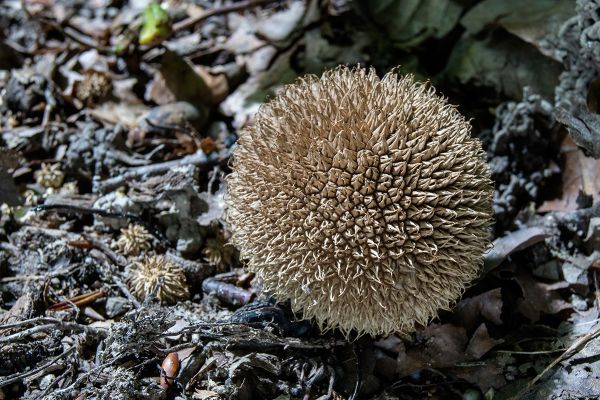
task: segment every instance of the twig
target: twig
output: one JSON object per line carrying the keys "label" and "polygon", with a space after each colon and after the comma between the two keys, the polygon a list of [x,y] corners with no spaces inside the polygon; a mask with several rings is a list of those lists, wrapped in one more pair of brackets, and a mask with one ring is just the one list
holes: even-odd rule
{"label": "twig", "polygon": [[195,17],[191,17],[179,22],[173,24],[173,32],[184,30],[188,28],[193,27],[198,24],[211,17],[238,11],[242,11],[247,9],[274,2],[279,0],[249,0],[251,1],[246,1],[219,8],[212,9],[201,14]]}
{"label": "twig", "polygon": [[[138,215],[127,213],[114,213],[98,208],[92,208],[76,206],[68,204],[42,204],[34,207],[30,210],[34,212],[47,211],[51,211],[63,212],[69,214],[89,214],[98,215],[107,218],[113,218],[121,220],[129,220],[141,225],[148,229],[155,237],[164,243],[168,243],[168,241],[160,231],[154,226],[148,223]],[[88,235],[84,237],[105,253],[106,246]]]}
{"label": "twig", "polygon": [[31,208],[31,211],[35,212],[48,211],[56,211],[73,214],[74,213],[99,215],[106,218],[125,219],[135,220],[136,222],[145,223],[138,215],[125,213],[114,213],[98,208],[92,208],[76,206],[69,204],[42,204]]}
{"label": "twig", "polygon": [[112,178],[107,179],[99,183],[99,191],[104,192],[108,190],[113,189],[122,185],[128,181],[146,174],[161,172],[164,172],[177,167],[188,165],[205,165],[210,163],[207,157],[203,152],[198,152],[191,155],[175,160],[132,168],[123,174]]}
{"label": "twig", "polygon": [[29,371],[23,373],[19,373],[6,378],[0,382],[0,387],[3,387],[27,377],[34,375],[39,372],[49,367],[55,363],[55,362],[71,353],[75,350],[75,347],[72,347],[67,350],[47,363],[39,367]]}
{"label": "twig", "polygon": [[118,357],[111,360],[111,361],[94,368],[90,370],[85,373],[79,375],[79,376],[72,384],[65,388],[59,390],[55,390],[53,394],[59,398],[64,394],[69,393],[80,385],[84,381],[90,377],[91,375],[98,374],[104,369],[111,366],[121,359]]}
{"label": "twig", "polygon": [[551,363],[527,385],[527,389],[531,387],[541,379],[546,373],[560,362],[566,359],[572,355],[576,351],[582,348],[591,340],[597,336],[600,332],[600,325],[594,329],[578,339],[562,354],[558,357]]}
{"label": "twig", "polygon": [[116,265],[121,267],[125,267],[128,263],[126,258],[112,250],[108,245],[101,241],[87,234],[83,234],[84,238],[90,242],[93,246],[107,257],[110,261]]}
{"label": "twig", "polygon": [[54,323],[60,323],[65,322],[56,318],[44,317],[37,317],[12,323],[0,325],[0,330],[11,329],[33,324],[38,323],[47,323],[45,324]]}
{"label": "twig", "polygon": [[534,378],[515,396],[511,399],[519,399],[523,398],[524,393],[528,390],[533,386],[542,378],[553,368],[559,363],[563,361],[571,356],[577,351],[584,347],[588,342],[596,337],[600,332],[600,326],[597,327],[578,339],[558,357],[552,362],[541,372]]}
{"label": "twig", "polygon": [[142,307],[142,305],[131,293],[128,288],[116,275],[115,273],[111,278],[114,284],[118,286],[121,291],[132,304],[138,309]]}
{"label": "twig", "polygon": [[[108,335],[107,330],[99,328],[95,328],[82,325],[81,324],[50,319],[53,322],[43,325],[39,325],[16,333],[11,335],[0,337],[0,344],[8,343],[13,341],[17,341],[36,333],[56,330],[65,331],[73,331],[82,332],[97,337],[104,337]],[[13,327],[18,324],[14,324],[10,325],[5,325],[0,327],[3,329]],[[40,318],[41,322],[43,322],[48,319],[44,318]]]}
{"label": "twig", "polygon": [[53,380],[53,382],[48,385],[44,391],[40,394],[40,398],[45,398],[46,395],[52,390],[54,386],[65,379],[66,379],[67,375],[72,374],[74,370],[74,364],[69,364],[68,366],[62,374]]}
{"label": "twig", "polygon": [[92,303],[96,300],[104,296],[107,292],[107,288],[103,288],[92,292],[85,293],[51,305],[48,309],[52,311],[66,310],[74,306],[79,307],[87,305]]}

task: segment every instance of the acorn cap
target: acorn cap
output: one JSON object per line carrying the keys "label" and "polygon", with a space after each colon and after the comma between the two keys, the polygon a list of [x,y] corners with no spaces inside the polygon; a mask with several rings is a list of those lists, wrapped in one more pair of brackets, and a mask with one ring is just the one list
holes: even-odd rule
{"label": "acorn cap", "polygon": [[233,172],[228,176],[227,217],[232,233],[232,240],[247,261],[247,268],[262,278],[264,290],[274,295],[279,301],[290,300],[294,310],[302,312],[305,318],[314,318],[322,329],[338,327],[347,336],[353,329],[359,334],[383,334],[414,331],[416,324],[426,324],[441,309],[448,309],[477,275],[482,262],[482,255],[489,243],[489,228],[492,222],[492,183],[480,142],[470,136],[470,126],[463,116],[429,85],[414,82],[412,75],[400,76],[393,71],[380,79],[373,69],[339,67],[326,73],[321,77],[307,76],[283,88],[280,94],[260,108],[254,124],[241,133],[232,164]]}

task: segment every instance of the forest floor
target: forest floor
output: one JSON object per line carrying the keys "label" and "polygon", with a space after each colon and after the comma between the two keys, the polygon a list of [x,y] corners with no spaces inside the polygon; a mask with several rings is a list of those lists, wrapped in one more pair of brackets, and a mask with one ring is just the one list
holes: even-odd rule
{"label": "forest floor", "polygon": [[[0,399],[469,399],[597,399],[600,395],[600,139],[600,0],[538,0],[429,1],[303,0],[165,0],[161,5],[145,0],[4,0],[0,8]],[[229,171],[230,152],[242,127],[249,125],[260,105],[286,82],[342,64],[373,66],[380,75],[397,66],[421,80],[428,80],[472,121],[473,135],[482,139],[495,182],[493,247],[486,253],[484,270],[453,308],[412,334],[349,340],[335,330],[324,332],[260,293],[260,281],[244,270],[224,221],[224,178]],[[139,282],[159,268],[168,269],[164,287],[146,292]]]}

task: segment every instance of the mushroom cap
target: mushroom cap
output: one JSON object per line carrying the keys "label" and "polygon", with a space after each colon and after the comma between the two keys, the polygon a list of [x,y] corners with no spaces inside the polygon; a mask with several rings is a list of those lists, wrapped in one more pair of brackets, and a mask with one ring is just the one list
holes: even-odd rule
{"label": "mushroom cap", "polygon": [[358,335],[413,331],[417,324],[426,324],[442,309],[448,309],[477,275],[490,238],[493,186],[480,142],[470,136],[470,123],[428,84],[416,83],[411,75],[401,76],[392,71],[380,79],[373,69],[339,67],[324,73],[322,77],[307,76],[283,88],[279,94],[260,108],[253,125],[243,130],[233,154],[232,172],[228,177],[227,216],[232,238],[248,268],[262,278],[263,289],[280,301],[290,300],[293,310],[302,312],[305,318],[314,318],[322,329],[338,327],[346,336],[354,330]]}

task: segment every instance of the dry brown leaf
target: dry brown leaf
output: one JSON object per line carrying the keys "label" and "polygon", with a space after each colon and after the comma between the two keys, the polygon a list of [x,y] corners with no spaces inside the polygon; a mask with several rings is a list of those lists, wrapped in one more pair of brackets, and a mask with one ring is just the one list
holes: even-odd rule
{"label": "dry brown leaf", "polygon": [[482,365],[479,364],[471,367],[458,368],[453,371],[453,373],[456,377],[461,378],[473,384],[478,386],[483,393],[487,392],[491,387],[500,388],[507,384],[504,375],[504,368],[498,360],[491,360]]}
{"label": "dry brown leaf", "polygon": [[523,300],[519,305],[517,310],[533,322],[537,322],[540,319],[541,313],[551,314],[555,314],[565,309],[572,308],[571,304],[563,300],[556,290],[568,287],[569,283],[564,281],[551,284],[547,284],[537,281],[525,272],[518,272],[516,279],[523,292]]}
{"label": "dry brown leaf", "polygon": [[404,350],[404,345],[401,339],[393,334],[374,342],[374,346],[376,347],[392,353],[397,354]]}
{"label": "dry brown leaf", "polygon": [[507,257],[515,252],[522,250],[544,240],[549,234],[543,227],[525,227],[509,233],[494,240],[492,248],[484,255],[484,269],[483,274],[485,274],[501,264]]}
{"label": "dry brown leaf", "polygon": [[500,339],[494,339],[490,337],[485,323],[481,323],[471,338],[469,342],[465,351],[466,355],[471,359],[479,360],[482,357],[494,347],[499,344],[505,342]]}
{"label": "dry brown leaf", "polygon": [[464,299],[458,303],[454,311],[454,315],[458,318],[459,324],[464,327],[471,332],[477,325],[477,319],[481,316],[496,325],[502,325],[501,315],[503,303],[501,292],[501,288],[497,288],[473,297]]}
{"label": "dry brown leaf", "polygon": [[405,354],[399,354],[398,359],[398,369],[401,376],[405,376],[424,368],[441,368],[454,367],[456,363],[464,361],[465,355],[464,351],[468,343],[468,339],[464,328],[451,324],[431,324],[423,331],[416,333],[418,344],[407,350]]}
{"label": "dry brown leaf", "polygon": [[211,98],[210,100],[211,104],[216,105],[222,102],[226,98],[229,93],[229,84],[227,78],[224,74],[212,74],[206,67],[200,66],[196,66],[195,70],[198,74],[206,83],[211,93]]}
{"label": "dry brown leaf", "polygon": [[577,209],[577,200],[580,191],[592,196],[595,203],[600,199],[600,160],[585,156],[584,154],[573,141],[569,134],[567,135],[561,145],[561,152],[565,157],[565,162],[562,179],[562,197],[547,201],[542,204],[538,210],[539,212],[558,211],[572,211]]}

